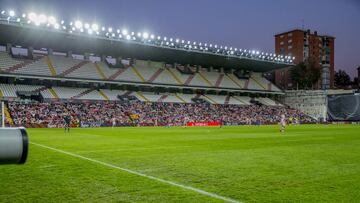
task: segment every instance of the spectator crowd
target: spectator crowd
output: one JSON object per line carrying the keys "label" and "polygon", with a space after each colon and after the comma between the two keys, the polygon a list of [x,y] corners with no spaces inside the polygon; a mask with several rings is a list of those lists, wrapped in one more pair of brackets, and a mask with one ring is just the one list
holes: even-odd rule
{"label": "spectator crowd", "polygon": [[117,126],[180,126],[186,124],[186,122],[202,122],[219,121],[226,125],[257,124],[274,124],[278,123],[282,114],[289,118],[293,118],[302,123],[310,123],[315,121],[298,110],[280,106],[250,105],[243,106],[241,105],[232,105],[199,103],[154,103],[137,101],[117,102],[112,101],[90,102],[61,102],[59,101],[49,102],[23,101],[12,101],[8,103],[10,113],[15,126],[25,126],[37,124],[43,127],[62,127],[64,122],[64,117],[69,114],[72,116],[72,120],[73,126],[91,127],[100,126],[109,126],[113,125],[113,120]]}

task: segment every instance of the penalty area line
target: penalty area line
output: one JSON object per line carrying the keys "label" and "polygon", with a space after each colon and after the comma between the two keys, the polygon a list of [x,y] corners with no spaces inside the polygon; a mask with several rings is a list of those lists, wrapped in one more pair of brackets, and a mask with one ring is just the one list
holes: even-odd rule
{"label": "penalty area line", "polygon": [[32,142],[29,143],[43,148],[58,152],[71,156],[75,157],[92,162],[105,166],[123,171],[139,176],[143,177],[163,183],[181,188],[187,190],[191,191],[207,196],[227,202],[234,203],[242,203],[238,201],[230,198],[218,195],[214,193],[208,192],[200,189],[170,181],[155,177],[155,176],[148,175],[128,169],[117,166],[104,162],[94,159],[83,156],[73,153],[69,152],[59,149],[40,144]]}

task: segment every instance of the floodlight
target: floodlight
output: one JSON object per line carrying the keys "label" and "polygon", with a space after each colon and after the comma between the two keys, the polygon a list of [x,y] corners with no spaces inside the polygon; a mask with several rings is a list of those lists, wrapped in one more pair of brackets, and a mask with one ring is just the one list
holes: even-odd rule
{"label": "floodlight", "polygon": [[162,38],[159,36],[156,38],[159,40]]}
{"label": "floodlight", "polygon": [[134,36],[136,34],[133,32],[131,32],[131,36]]}
{"label": "floodlight", "polygon": [[225,46],[225,50],[227,50],[227,48],[229,47]]}
{"label": "floodlight", "polygon": [[156,38],[155,37],[153,34],[149,37],[152,39]]}
{"label": "floodlight", "polygon": [[90,27],[91,26],[87,23],[84,24],[85,29],[89,29]]}
{"label": "floodlight", "polygon": [[167,37],[166,37],[163,38],[165,42],[167,39]]}
{"label": "floodlight", "polygon": [[174,39],[170,38],[170,42],[174,41],[172,40]]}
{"label": "floodlight", "polygon": [[259,55],[261,53],[258,51],[256,51],[256,55]]}
{"label": "floodlight", "polygon": [[20,18],[16,18],[18,19],[15,21],[20,22]]}
{"label": "floodlight", "polygon": [[115,37],[115,33],[112,33],[112,37]]}
{"label": "floodlight", "polygon": [[185,44],[185,40],[181,40],[182,45],[184,42]]}
{"label": "floodlight", "polygon": [[72,27],[72,29],[74,32],[76,28],[74,27]]}
{"label": "floodlight", "polygon": [[187,40],[187,44],[190,44],[192,42],[188,41]]}
{"label": "floodlight", "polygon": [[99,35],[99,33],[100,32],[96,31],[96,34]]}
{"label": "floodlight", "polygon": [[26,18],[26,14],[24,12],[22,15],[22,18]]}
{"label": "floodlight", "polygon": [[64,20],[61,20],[61,25],[65,24],[64,23]]}
{"label": "floodlight", "polygon": [[196,42],[193,42],[193,45],[196,45]]}
{"label": "floodlight", "polygon": [[80,32],[84,32],[84,29],[82,28],[81,27]]}
{"label": "floodlight", "polygon": [[92,29],[88,29],[88,34],[92,35],[91,34],[93,33]]}
{"label": "floodlight", "polygon": [[39,14],[38,21],[41,25],[42,24],[47,22],[47,18],[46,15],[42,14],[40,16]]}
{"label": "floodlight", "polygon": [[105,31],[105,27],[102,27],[102,31]]}
{"label": "floodlight", "polygon": [[127,40],[130,40],[131,38],[130,34],[129,36],[128,34],[126,37]]}
{"label": "floodlight", "polygon": [[219,46],[216,45],[213,47],[217,48]]}
{"label": "floodlight", "polygon": [[51,24],[55,24],[56,23],[56,19],[52,16],[51,15],[48,19],[48,22]]}
{"label": "floodlight", "polygon": [[15,15],[15,12],[12,10],[9,11],[9,16],[12,17],[16,16]]}
{"label": "floodlight", "polygon": [[55,29],[59,29],[60,25],[59,27],[59,24],[55,24],[54,27]]}
{"label": "floodlight", "polygon": [[125,29],[123,29],[122,32],[123,35],[127,35],[128,33],[129,32]]}
{"label": "floodlight", "polygon": [[291,58],[294,60],[295,60],[295,57]]}
{"label": "floodlight", "polygon": [[120,32],[120,30],[118,28],[117,31],[118,35]]}
{"label": "floodlight", "polygon": [[5,13],[4,9],[3,11],[2,9],[1,14],[4,15]]}
{"label": "floodlight", "polygon": [[122,38],[122,36],[123,35],[119,34],[119,38]]}
{"label": "floodlight", "polygon": [[166,42],[166,45],[169,45],[169,42]]}
{"label": "floodlight", "polygon": [[62,26],[63,29],[66,30],[66,26]]}
{"label": "floodlight", "polygon": [[149,38],[149,34],[146,32],[144,32],[142,36],[143,36],[144,39],[148,39]]}
{"label": "floodlight", "polygon": [[233,50],[232,52],[231,50],[230,54],[234,54]]}
{"label": "floodlight", "polygon": [[93,29],[91,30],[97,31],[99,27],[98,26],[97,24],[92,24],[91,28]]}
{"label": "floodlight", "polygon": [[139,31],[137,34],[138,37],[141,37],[142,35]]}
{"label": "floodlight", "polygon": [[212,44],[208,45],[211,47],[212,47]]}
{"label": "floodlight", "polygon": [[175,42],[178,43],[179,43],[179,39],[176,39]]}
{"label": "floodlight", "polygon": [[80,21],[75,21],[75,26],[77,29],[81,29],[82,27],[82,22]]}
{"label": "floodlight", "polygon": [[29,13],[28,17],[29,19],[30,20],[34,22],[38,21],[37,20],[37,15],[34,13]]}
{"label": "floodlight", "polygon": [[205,43],[204,46],[207,47],[207,43]]}
{"label": "floodlight", "polygon": [[109,27],[108,29],[108,33],[109,31],[110,33],[113,31],[112,27]]}
{"label": "floodlight", "polygon": [[233,49],[236,51],[237,51],[237,48]]}

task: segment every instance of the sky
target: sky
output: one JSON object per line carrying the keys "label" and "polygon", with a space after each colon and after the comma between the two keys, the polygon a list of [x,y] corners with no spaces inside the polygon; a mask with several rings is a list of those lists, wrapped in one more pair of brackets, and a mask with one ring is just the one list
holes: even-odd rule
{"label": "sky", "polygon": [[73,21],[77,19],[91,23],[96,21],[99,25],[110,26],[120,29],[124,28],[136,32],[148,32],[157,35],[199,42],[209,43],[246,49],[254,49],[266,52],[275,52],[274,34],[297,28],[311,29],[321,35],[330,35],[335,37],[335,69],[342,69],[348,72],[352,77],[357,74],[356,68],[360,66],[360,0],[224,0],[100,0],[96,1],[84,0],[0,0],[0,9],[12,9],[19,13],[37,12],[55,16],[59,19]]}

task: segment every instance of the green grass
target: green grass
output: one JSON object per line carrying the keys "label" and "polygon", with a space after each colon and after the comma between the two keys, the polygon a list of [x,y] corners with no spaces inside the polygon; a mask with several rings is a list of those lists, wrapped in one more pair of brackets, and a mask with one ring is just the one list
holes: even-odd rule
{"label": "green grass", "polygon": [[[38,143],[131,170],[200,189],[242,202],[360,202],[360,125],[304,125],[302,126],[289,126],[285,134],[280,134],[277,126],[248,127],[248,126],[218,128],[205,127],[193,128],[122,128],[72,129],[71,134],[65,134],[62,129],[27,129],[31,142]],[[24,165],[0,165],[0,202],[223,202],[217,199],[126,172],[31,144],[28,162]]]}

